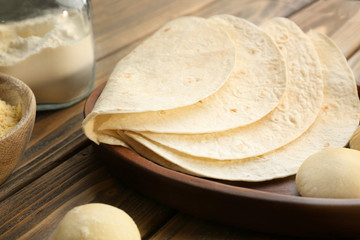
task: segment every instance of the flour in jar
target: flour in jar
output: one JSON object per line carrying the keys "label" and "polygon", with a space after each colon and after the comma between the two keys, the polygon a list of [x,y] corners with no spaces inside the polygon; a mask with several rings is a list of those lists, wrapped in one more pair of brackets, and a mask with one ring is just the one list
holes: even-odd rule
{"label": "flour in jar", "polygon": [[15,22],[11,22],[4,24],[0,24],[0,72],[14,76],[18,78],[24,82],[33,90],[38,104],[65,103],[76,99],[87,93],[92,82],[93,75],[94,55],[94,49],[92,37],[91,26],[88,19],[84,14],[77,12],[62,11],[60,12],[49,12],[37,17]]}

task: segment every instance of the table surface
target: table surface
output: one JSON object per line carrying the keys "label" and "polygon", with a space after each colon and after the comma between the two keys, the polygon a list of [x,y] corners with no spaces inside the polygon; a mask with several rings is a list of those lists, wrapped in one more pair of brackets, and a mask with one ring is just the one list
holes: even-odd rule
{"label": "table surface", "polygon": [[[127,212],[134,220],[138,226],[143,239],[294,239],[294,237],[284,236],[252,231],[244,228],[228,226],[202,219],[177,211],[146,196],[129,187],[112,176],[104,163],[95,157],[93,145],[84,135],[81,129],[84,101],[63,110],[38,112],[32,136],[24,157],[7,181],[0,186],[0,239],[48,239],[58,223],[67,211],[76,206],[92,202],[100,202],[116,206]],[[155,0],[92,0],[94,38],[96,46],[96,66],[95,87],[107,80],[117,62],[157,29],[169,20],[185,15],[193,15],[207,17],[217,14],[227,13],[245,18],[257,24],[276,16],[288,17],[294,21],[305,31],[316,29],[328,35],[336,42],[347,58],[357,80],[360,81],[360,2],[355,1],[271,0]]]}

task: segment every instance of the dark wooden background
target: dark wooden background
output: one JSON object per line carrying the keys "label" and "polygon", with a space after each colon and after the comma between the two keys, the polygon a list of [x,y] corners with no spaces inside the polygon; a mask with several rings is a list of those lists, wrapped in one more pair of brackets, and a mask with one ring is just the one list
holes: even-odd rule
{"label": "dark wooden background", "polygon": [[[81,125],[83,114],[84,101],[73,106],[59,111],[38,112],[32,137],[24,157],[8,180],[0,186],[0,239],[10,240],[15,239],[47,239],[66,212],[77,205],[93,202],[101,202],[116,206],[127,212],[136,222],[144,239],[295,239],[291,237],[279,236],[226,226],[193,217],[163,205],[139,193],[120,182],[109,173],[104,163],[95,158],[93,148],[82,132]],[[305,31],[314,28],[329,35],[339,46],[349,61],[357,80],[360,81],[360,2],[331,0],[326,1],[298,0],[173,0],[92,0],[94,38],[96,46],[96,86],[106,81],[117,62],[142,41],[167,21],[183,15],[193,15],[207,17],[217,14],[227,13],[245,18],[257,24],[276,16],[288,17],[293,20]]]}

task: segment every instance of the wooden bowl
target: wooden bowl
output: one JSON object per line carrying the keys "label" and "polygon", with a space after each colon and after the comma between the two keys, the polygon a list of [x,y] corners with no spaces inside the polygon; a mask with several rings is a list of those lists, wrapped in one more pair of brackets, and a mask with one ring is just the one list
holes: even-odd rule
{"label": "wooden bowl", "polygon": [[4,135],[0,136],[0,184],[6,180],[22,157],[32,132],[34,124],[36,112],[36,103],[34,95],[30,88],[23,82],[13,77],[6,75],[0,73],[0,99],[12,105],[16,105],[20,104],[21,108],[22,116],[18,124],[10,131]]}

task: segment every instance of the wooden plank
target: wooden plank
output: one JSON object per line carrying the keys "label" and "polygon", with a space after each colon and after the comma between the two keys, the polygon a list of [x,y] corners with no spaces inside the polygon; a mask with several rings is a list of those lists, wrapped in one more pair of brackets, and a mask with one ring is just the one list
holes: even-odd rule
{"label": "wooden plank", "polygon": [[203,8],[194,14],[198,16],[207,17],[218,14],[229,14],[241,17],[251,21],[256,24],[260,24],[265,21],[271,18],[278,16],[286,17],[291,14],[300,9],[314,2],[314,0],[304,0],[300,1],[290,0],[275,1],[267,0],[244,0],[240,1],[236,0],[219,0],[214,2]]}
{"label": "wooden plank", "polygon": [[289,0],[279,1],[274,5],[274,1],[264,0],[247,0],[243,1],[233,0],[223,0],[219,1],[209,0],[201,0],[195,1],[179,0],[175,1],[171,0],[145,1],[116,1],[118,0],[106,1],[94,0],[93,19],[94,31],[96,46],[96,52],[97,60],[117,50],[126,46],[134,41],[141,39],[150,34],[169,20],[185,15],[193,15],[207,17],[217,14],[224,14],[224,13],[236,15],[258,22],[274,16],[286,16],[292,12],[314,1],[315,0],[305,0],[299,1]]}
{"label": "wooden plank", "polygon": [[335,32],[332,36],[332,37],[344,54],[346,56],[349,58],[351,56],[359,49],[360,45],[360,37],[358,33],[360,32],[360,2],[356,2],[358,3],[352,7],[357,10],[353,15],[349,16],[348,21]]}
{"label": "wooden plank", "polygon": [[320,1],[312,5],[290,17],[293,20],[306,32],[311,29],[314,29],[327,35],[335,42],[349,60],[349,64],[353,71],[356,80],[359,86],[360,84],[360,55],[359,51],[360,47],[360,28],[360,1],[336,1],[333,0],[329,1]]}
{"label": "wooden plank", "polygon": [[349,62],[349,64],[352,69],[358,86],[360,86],[360,50],[359,50],[353,55],[352,55],[348,62]]}
{"label": "wooden plank", "polygon": [[[293,240],[295,237],[287,237],[274,234],[270,234],[255,232],[251,230],[235,227],[224,225],[220,223],[208,221],[193,217],[183,213],[179,213],[160,229],[159,231],[149,238],[149,240],[164,239],[172,240],[195,239],[219,239],[223,240],[244,239],[263,239],[261,240],[270,239]],[[216,207],[221,207],[220,203],[219,206],[213,206]]]}
{"label": "wooden plank", "polygon": [[[108,175],[104,166],[88,164],[91,154],[87,155],[88,148],[70,159],[69,155],[89,144],[81,131],[83,101],[73,107],[64,110],[38,114],[37,120],[32,139],[25,157],[7,183],[0,188],[0,198],[6,199],[0,203],[0,230],[4,233],[0,239],[43,239],[49,235],[57,223],[67,210],[79,204],[96,201],[104,202],[127,209],[139,225],[143,237],[147,237],[172,215],[173,211],[148,200],[119,184]],[[168,1],[161,1],[166,5],[157,10],[155,1],[118,1],[110,0],[104,1],[94,0],[94,9],[94,24],[95,38],[97,45],[97,61],[96,85],[106,80],[116,63],[121,58],[137,45],[136,40],[140,41],[165,22],[182,14],[190,14],[202,16],[209,16],[220,13],[231,13],[259,23],[265,19],[274,16],[287,16],[292,12],[298,10],[294,6],[309,4],[301,1],[271,1],[204,1],[200,5],[197,1],[193,7],[184,7],[177,13],[175,9],[185,2],[175,3]],[[193,239],[204,238],[213,239],[218,236],[225,236],[229,238],[233,236],[266,238],[262,235],[237,229],[225,227],[218,227],[208,222],[202,221],[179,214],[151,239],[163,239],[167,236],[177,239]],[[342,37],[341,32],[350,32],[355,27],[358,18],[356,12],[352,21],[354,25],[350,28],[351,22],[340,19],[342,23],[330,35],[339,41],[346,40],[352,45],[353,40]],[[115,16],[120,4],[129,12],[125,21],[119,22],[117,18],[108,19]],[[350,60],[353,67],[358,65],[360,56],[356,53]],[[325,27],[329,30],[332,24],[325,23],[319,24],[309,23],[309,26]],[[301,11],[294,15],[301,19],[305,19],[312,15],[303,15]],[[319,2],[314,5],[310,5],[308,9],[322,9]],[[146,13],[146,9],[139,3],[150,5],[151,13]],[[142,13],[146,14],[139,23],[136,17]],[[84,162],[78,165],[74,163],[74,159],[79,159]],[[342,51],[351,55],[352,49]],[[305,22],[301,21],[301,27],[306,28]],[[69,186],[66,191],[60,191],[65,186]],[[50,182],[56,190],[49,187]],[[132,7],[126,8],[126,2]],[[171,9],[166,13],[162,13],[167,9]],[[21,204],[23,200],[27,200],[25,204]],[[82,159],[81,154],[85,154]]]}
{"label": "wooden plank", "polygon": [[129,214],[137,224],[143,237],[152,232],[165,221],[173,215],[173,210],[163,206],[151,200],[145,198],[131,189],[119,184],[108,172],[104,164],[95,157],[92,147],[88,147],[83,150],[68,160],[37,179],[26,187],[1,202],[0,203],[0,233],[1,239],[48,239],[48,238],[67,211],[76,206],[92,202],[97,202],[104,203],[119,207]]}
{"label": "wooden plank", "polygon": [[101,0],[92,0],[93,10],[93,19],[96,48],[96,56],[98,60],[125,46],[151,33],[169,20],[185,15],[189,15],[201,8],[214,1],[215,0],[199,0],[195,1],[181,0],[159,0],[155,1],[137,0],[138,1],[126,0],[121,1],[115,0],[109,0],[105,1]]}
{"label": "wooden plank", "polygon": [[36,123],[36,126],[34,130],[36,139],[36,131],[44,131],[48,134],[35,143],[33,142],[26,151],[23,159],[17,166],[6,182],[0,186],[0,201],[18,190],[61,163],[66,160],[70,153],[85,145],[87,141],[80,128],[80,125],[82,117],[78,112],[72,119],[62,122],[57,122],[56,129],[49,130],[41,128],[44,126],[40,123]]}
{"label": "wooden plank", "polygon": [[314,29],[331,37],[340,48],[345,56],[349,57],[360,47],[360,34],[357,33],[360,31],[360,1],[344,1],[330,0],[328,1],[319,1],[298,12],[290,17],[294,21],[306,32],[312,29]]}

